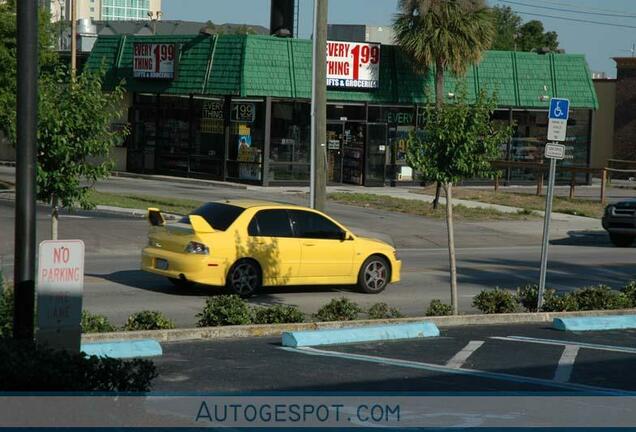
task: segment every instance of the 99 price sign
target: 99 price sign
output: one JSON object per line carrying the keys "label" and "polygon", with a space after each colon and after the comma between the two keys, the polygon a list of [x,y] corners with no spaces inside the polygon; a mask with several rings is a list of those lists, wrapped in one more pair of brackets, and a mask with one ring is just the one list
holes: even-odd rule
{"label": "99 price sign", "polygon": [[327,85],[330,87],[368,89],[374,89],[379,87],[381,44],[338,42],[329,41],[327,45]]}
{"label": "99 price sign", "polygon": [[177,49],[175,44],[165,43],[134,43],[133,48],[133,77],[138,78],[169,79],[174,79],[175,73],[175,63],[177,56]]}
{"label": "99 price sign", "polygon": [[256,108],[255,104],[251,103],[232,103],[231,108],[231,121],[236,122],[253,123],[255,120],[256,112]]}

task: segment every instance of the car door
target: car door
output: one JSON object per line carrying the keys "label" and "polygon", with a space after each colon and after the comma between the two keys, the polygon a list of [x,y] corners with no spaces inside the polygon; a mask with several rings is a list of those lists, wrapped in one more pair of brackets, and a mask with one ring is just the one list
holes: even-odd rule
{"label": "car door", "polygon": [[351,276],[354,252],[354,241],[343,240],[343,230],[329,219],[315,212],[300,210],[289,210],[294,233],[300,241],[301,253],[300,278],[319,278]]}
{"label": "car door", "polygon": [[293,279],[297,277],[299,272],[301,252],[300,241],[294,236],[288,212],[283,209],[269,209],[259,211],[255,214],[248,227],[248,244],[243,246],[248,250],[240,251],[240,255],[253,257],[259,262],[263,271],[264,285],[284,285],[293,283]]}

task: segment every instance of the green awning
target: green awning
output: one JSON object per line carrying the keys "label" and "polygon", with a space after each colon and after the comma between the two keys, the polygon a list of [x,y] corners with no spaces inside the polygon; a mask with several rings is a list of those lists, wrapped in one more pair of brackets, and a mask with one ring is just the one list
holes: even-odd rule
{"label": "green awning", "polygon": [[[129,92],[160,93],[178,95],[199,95],[255,97],[270,96],[280,98],[309,99],[311,95],[312,42],[308,40],[286,39],[267,36],[242,35],[144,36],[119,35],[99,37],[87,63],[88,70],[106,68],[105,88],[110,88],[122,81]],[[598,103],[588,65],[583,55],[488,51],[478,65],[471,67],[463,79],[471,96],[481,89],[496,91],[500,106],[518,108],[548,108],[548,96],[569,98],[573,108],[598,109]],[[380,88],[372,91],[329,91],[329,101],[378,103],[385,104],[413,104],[426,102],[426,88],[433,90],[433,73],[419,74],[414,72],[408,60],[397,47],[384,45],[381,54]],[[134,79],[132,71],[134,41],[173,43],[180,45],[180,56],[176,79],[169,81]],[[449,74],[446,80],[446,91],[454,91],[458,79]]]}

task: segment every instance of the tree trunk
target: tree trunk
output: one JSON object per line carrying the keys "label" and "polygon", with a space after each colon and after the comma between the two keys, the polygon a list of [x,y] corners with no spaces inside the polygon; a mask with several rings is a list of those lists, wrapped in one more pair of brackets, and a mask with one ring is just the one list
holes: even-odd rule
{"label": "tree trunk", "polygon": [[[439,59],[436,63],[435,85],[436,105],[437,110],[441,109],[444,103],[444,69],[443,64]],[[433,207],[435,210],[438,209],[440,195],[442,184],[438,181],[436,185],[436,190],[435,197],[433,203]]]}
{"label": "tree trunk", "polygon": [[58,200],[54,194],[52,197],[51,204],[52,209],[51,214],[51,240],[58,240],[58,223],[59,219]]}
{"label": "tree trunk", "polygon": [[452,197],[452,183],[445,184],[446,199],[447,201],[446,208],[448,239],[448,243],[451,285],[451,303],[454,316],[458,314],[458,292],[457,281],[456,256],[454,238],[453,212]]}

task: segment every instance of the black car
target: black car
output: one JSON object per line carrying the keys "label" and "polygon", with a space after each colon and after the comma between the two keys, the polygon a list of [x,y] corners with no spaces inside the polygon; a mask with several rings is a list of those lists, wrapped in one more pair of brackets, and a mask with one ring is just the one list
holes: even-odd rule
{"label": "black car", "polygon": [[602,221],[603,228],[608,231],[611,241],[615,246],[622,247],[628,247],[632,245],[636,236],[636,199],[630,199],[613,204],[607,205]]}

